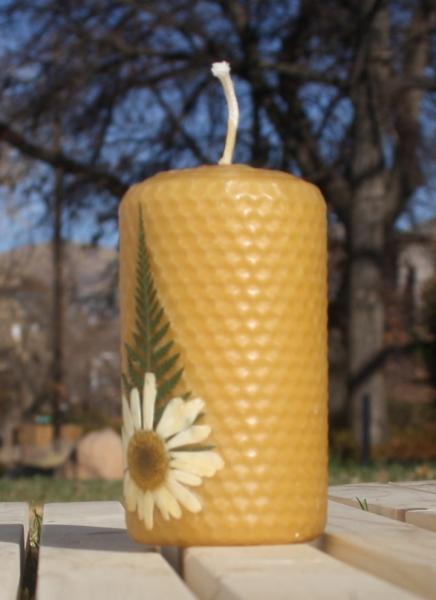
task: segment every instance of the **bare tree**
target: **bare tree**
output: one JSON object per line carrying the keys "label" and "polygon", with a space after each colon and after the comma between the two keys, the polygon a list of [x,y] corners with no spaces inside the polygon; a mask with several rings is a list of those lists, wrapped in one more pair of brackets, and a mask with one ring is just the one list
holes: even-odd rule
{"label": "bare tree", "polygon": [[[229,59],[235,72],[242,113],[237,160],[297,172],[319,184],[332,210],[332,217],[344,224],[346,235],[346,267],[337,305],[335,325],[343,327],[348,359],[349,414],[357,440],[361,427],[360,405],[363,395],[370,394],[373,406],[371,428],[374,442],[382,441],[386,433],[386,404],[383,378],[384,344],[384,304],[385,252],[398,217],[413,205],[415,192],[430,181],[428,165],[435,155],[422,153],[432,129],[425,126],[436,111],[435,47],[436,11],[432,0],[327,0],[321,3],[316,0],[220,0],[141,2],[134,0],[81,0],[59,3],[52,0],[5,0],[0,9],[0,18],[6,41],[2,53],[0,139],[30,157],[64,171],[68,177],[70,210],[94,211],[98,220],[116,220],[117,201],[129,183],[163,169],[217,161],[225,122],[220,92],[208,73],[211,61]],[[53,151],[52,114],[61,114],[62,146]],[[29,26],[17,27],[18,18]]]}

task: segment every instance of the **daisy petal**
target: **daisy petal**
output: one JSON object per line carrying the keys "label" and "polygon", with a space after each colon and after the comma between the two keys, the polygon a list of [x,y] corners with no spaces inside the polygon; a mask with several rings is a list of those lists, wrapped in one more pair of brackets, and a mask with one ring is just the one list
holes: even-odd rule
{"label": "daisy petal", "polygon": [[190,425],[192,425],[202,411],[203,411],[205,404],[202,398],[195,398],[185,402],[186,418]]}
{"label": "daisy petal", "polygon": [[172,469],[171,472],[172,476],[179,482],[188,485],[193,486],[197,486],[201,485],[202,481],[201,477],[192,473],[186,471],[182,471],[177,469]]}
{"label": "daisy petal", "polygon": [[169,520],[169,512],[166,505],[165,501],[160,492],[161,488],[152,491],[153,497],[153,499],[161,514],[164,520]]}
{"label": "daisy petal", "polygon": [[198,512],[202,509],[202,505],[198,497],[191,492],[181,484],[174,479],[170,477],[168,480],[167,484],[170,491],[183,506],[188,510],[192,512]]}
{"label": "daisy petal", "polygon": [[156,431],[161,437],[166,438],[183,429],[184,421],[184,402],[182,398],[176,397],[168,402],[156,428]]}
{"label": "daisy petal", "polygon": [[135,430],[141,429],[142,425],[141,412],[139,391],[135,388],[133,388],[130,395],[130,400],[131,412],[133,423]]}
{"label": "daisy petal", "polygon": [[153,527],[153,520],[154,502],[152,494],[150,491],[146,491],[143,498],[143,504],[144,522],[147,530],[151,530]]}
{"label": "daisy petal", "polygon": [[162,486],[155,491],[155,497],[159,499],[159,507],[163,505],[170,516],[177,519],[181,517],[182,513],[181,507],[175,498],[170,492],[166,486]]}
{"label": "daisy petal", "polygon": [[211,431],[211,427],[207,425],[194,425],[176,435],[166,443],[168,449],[171,449],[191,444],[194,444],[205,440],[209,436]]}
{"label": "daisy petal", "polygon": [[123,422],[124,428],[128,437],[132,436],[134,432],[133,422],[130,409],[126,398],[123,393],[122,400],[122,412]]}
{"label": "daisy petal", "polygon": [[224,462],[219,454],[213,451],[203,450],[205,451],[179,451],[171,453],[171,468],[189,472],[202,477],[211,477],[220,469],[224,466]]}
{"label": "daisy petal", "polygon": [[157,394],[156,381],[155,375],[151,372],[147,372],[144,379],[143,398],[143,403],[144,429],[151,430],[153,427],[155,404]]}
{"label": "daisy petal", "polygon": [[129,512],[132,512],[136,510],[137,500],[136,487],[130,477],[129,473],[126,473],[124,479],[124,483],[123,487],[124,491],[124,496],[126,507]]}
{"label": "daisy petal", "polygon": [[191,426],[194,422],[204,407],[204,402],[200,397],[189,401],[184,401],[180,398],[173,398],[167,405],[156,429],[157,433],[164,438],[167,438]]}

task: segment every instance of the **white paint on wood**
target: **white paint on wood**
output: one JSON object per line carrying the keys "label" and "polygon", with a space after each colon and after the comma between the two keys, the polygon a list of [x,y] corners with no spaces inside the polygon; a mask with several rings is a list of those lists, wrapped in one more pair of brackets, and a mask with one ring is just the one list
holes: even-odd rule
{"label": "white paint on wood", "polygon": [[347,600],[398,600],[417,598],[417,596],[338,561],[308,544],[299,544],[284,546],[203,548],[191,548],[185,551],[185,580],[200,600],[263,600],[270,598],[277,600]]}
{"label": "white paint on wood", "polygon": [[192,594],[161,555],[129,539],[126,531],[122,506],[116,502],[85,502],[83,503],[51,504],[45,505],[39,561],[37,596],[38,600],[97,600],[101,598],[108,600],[137,600],[147,598],[159,600],[192,600]]}
{"label": "white paint on wood", "polygon": [[28,532],[29,511],[27,503],[0,503],[0,600],[16,600],[19,591],[22,569],[24,562],[26,544]]}
{"label": "white paint on wood", "polygon": [[359,484],[329,487],[329,498],[334,501],[360,508],[358,498],[361,502],[366,501],[370,512],[402,521],[406,521],[406,513],[410,510],[419,510],[436,507],[436,502],[434,494],[429,493],[421,488],[410,488],[391,485],[375,484]]}
{"label": "white paint on wood", "polygon": [[436,587],[436,536],[432,533],[411,525],[382,517],[359,509],[353,508],[334,502],[330,502],[327,527],[323,537],[323,549],[336,558],[411,591],[424,597],[434,599]]}

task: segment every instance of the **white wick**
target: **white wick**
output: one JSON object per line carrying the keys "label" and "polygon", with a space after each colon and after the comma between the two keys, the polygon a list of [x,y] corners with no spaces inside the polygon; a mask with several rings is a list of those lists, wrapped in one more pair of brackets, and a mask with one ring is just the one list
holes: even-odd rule
{"label": "white wick", "polygon": [[212,64],[212,74],[219,79],[223,87],[228,107],[228,125],[227,134],[224,151],[222,157],[219,161],[219,164],[231,164],[233,155],[239,118],[239,109],[233,83],[230,74],[230,65],[226,62],[217,62]]}

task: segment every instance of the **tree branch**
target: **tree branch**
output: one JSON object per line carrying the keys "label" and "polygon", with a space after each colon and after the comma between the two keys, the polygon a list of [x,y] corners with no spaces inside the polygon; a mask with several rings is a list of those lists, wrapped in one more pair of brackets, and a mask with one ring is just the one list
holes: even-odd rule
{"label": "tree branch", "polygon": [[123,181],[116,176],[95,166],[77,161],[67,156],[61,151],[47,149],[32,142],[20,133],[14,130],[5,123],[0,121],[0,140],[14,147],[24,154],[34,159],[38,160],[72,174],[85,177],[89,180],[119,197],[123,195],[128,187]]}
{"label": "tree branch", "polygon": [[404,47],[404,78],[405,82],[402,95],[396,94],[394,100],[395,104],[394,121],[397,137],[397,144],[393,167],[391,173],[389,200],[390,204],[387,214],[387,220],[392,223],[405,208],[413,193],[425,181],[419,157],[418,150],[421,140],[420,111],[425,89],[436,89],[436,83],[433,79],[434,88],[421,84],[433,81],[424,74],[430,58],[430,40],[426,34],[428,23],[436,21],[436,10],[424,0],[420,2],[416,9]]}
{"label": "tree branch", "polygon": [[292,63],[269,61],[260,61],[259,65],[262,69],[275,71],[281,75],[291,77],[300,81],[306,81],[312,83],[317,83],[334,86],[343,89],[347,87],[347,81],[336,76],[308,69],[306,65],[290,64]]}

